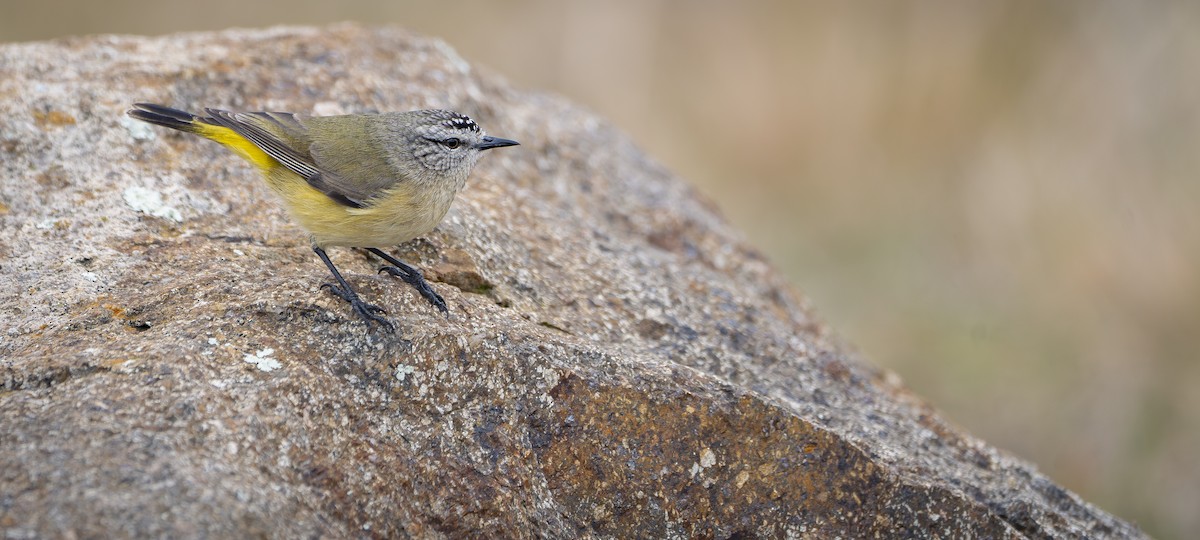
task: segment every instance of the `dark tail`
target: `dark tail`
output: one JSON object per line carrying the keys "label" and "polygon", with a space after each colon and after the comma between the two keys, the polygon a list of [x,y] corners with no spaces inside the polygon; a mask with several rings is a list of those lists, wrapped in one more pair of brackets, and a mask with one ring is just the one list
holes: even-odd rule
{"label": "dark tail", "polygon": [[150,123],[186,132],[197,132],[196,122],[202,119],[188,112],[159,105],[147,103],[136,103],[125,113],[131,117]]}

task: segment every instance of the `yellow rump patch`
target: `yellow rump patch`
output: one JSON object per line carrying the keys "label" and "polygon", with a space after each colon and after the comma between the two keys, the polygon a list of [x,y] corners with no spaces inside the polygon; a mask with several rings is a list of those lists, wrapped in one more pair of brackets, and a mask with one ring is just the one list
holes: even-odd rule
{"label": "yellow rump patch", "polygon": [[195,133],[199,135],[219,143],[264,171],[269,170],[279,165],[278,161],[271,157],[257,146],[247,139],[231,129],[221,126],[196,122],[195,125],[197,129]]}

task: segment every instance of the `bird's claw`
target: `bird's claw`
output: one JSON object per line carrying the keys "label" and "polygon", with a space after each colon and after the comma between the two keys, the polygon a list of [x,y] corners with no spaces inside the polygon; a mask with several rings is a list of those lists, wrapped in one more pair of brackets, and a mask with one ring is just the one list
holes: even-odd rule
{"label": "bird's claw", "polygon": [[384,309],[376,305],[367,303],[363,301],[354,293],[332,283],[323,283],[320,288],[327,288],[336,296],[350,304],[355,313],[367,321],[368,325],[372,322],[377,323],[391,333],[394,333],[395,329],[394,325],[390,321],[378,315],[388,313]]}
{"label": "bird's claw", "polygon": [[383,266],[379,269],[379,273],[386,272],[393,276],[398,277],[415,288],[423,297],[443,313],[448,313],[448,308],[442,296],[435,291],[433,289],[424,278],[420,271],[415,268],[411,268],[411,272],[403,268],[388,265],[390,266]]}

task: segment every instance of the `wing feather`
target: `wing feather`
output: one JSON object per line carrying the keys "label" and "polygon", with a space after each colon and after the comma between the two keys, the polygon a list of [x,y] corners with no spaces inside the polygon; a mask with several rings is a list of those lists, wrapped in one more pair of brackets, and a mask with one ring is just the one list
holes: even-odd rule
{"label": "wing feather", "polygon": [[279,112],[255,112],[237,113],[216,109],[205,109],[210,116],[204,120],[229,128],[245,138],[288,169],[303,177],[309,185],[344,205],[361,209],[373,194],[363,189],[356,189],[356,179],[347,179],[334,170],[328,170],[312,154],[313,138],[308,128],[294,114]]}

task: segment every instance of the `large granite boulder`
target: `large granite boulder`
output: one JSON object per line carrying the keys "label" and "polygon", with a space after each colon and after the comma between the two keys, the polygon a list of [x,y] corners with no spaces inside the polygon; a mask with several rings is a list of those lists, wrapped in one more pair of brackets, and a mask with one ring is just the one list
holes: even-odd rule
{"label": "large granite boulder", "polygon": [[[553,96],[519,90],[465,62],[443,43],[398,30],[337,26],[240,31],[148,38],[100,36],[0,47],[0,456],[0,528],[7,537],[737,537],[1141,537],[1139,530],[1096,509],[1021,462],[952,426],[890,374],[871,367],[839,344],[786,281],[686,183],[664,170],[609,124]],[[369,327],[320,286],[328,274],[253,170],[214,143],[133,122],[121,114],[133,101],[324,114],[442,107],[466,112],[493,134],[519,139],[523,146],[485,155],[456,207],[434,234],[392,251],[423,269],[451,308],[445,317],[361,251],[333,250],[334,259],[367,300],[389,307],[396,334]]]}

